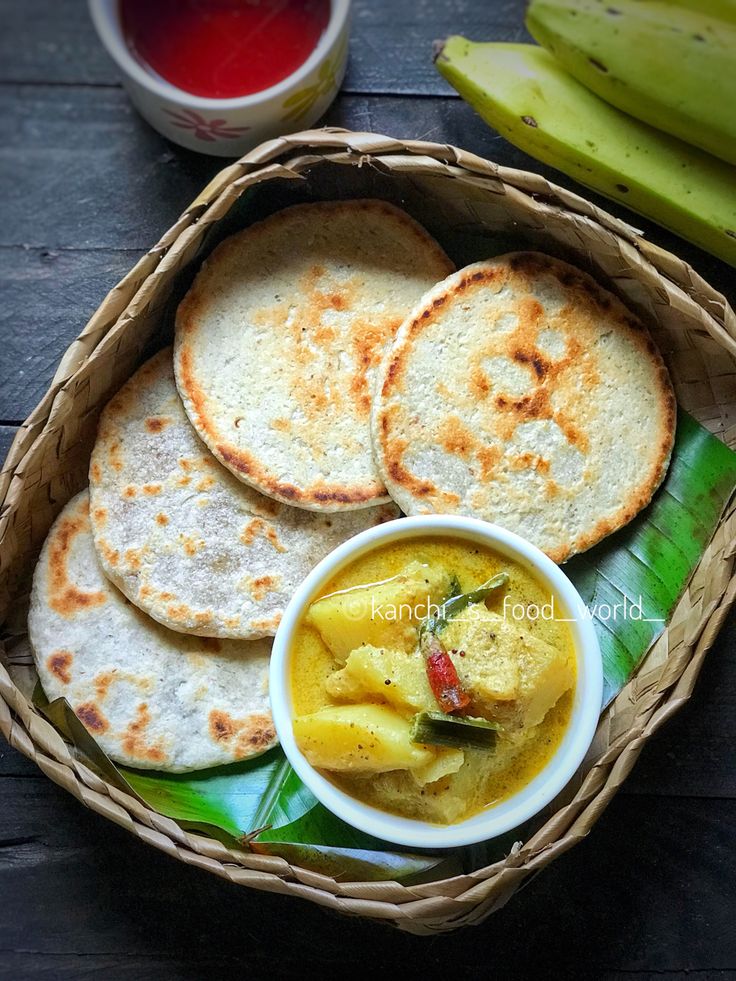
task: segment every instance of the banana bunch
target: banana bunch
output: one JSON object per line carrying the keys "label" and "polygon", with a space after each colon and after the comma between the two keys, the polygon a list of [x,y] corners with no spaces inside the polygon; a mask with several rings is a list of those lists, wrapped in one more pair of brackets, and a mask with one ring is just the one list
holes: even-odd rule
{"label": "banana bunch", "polygon": [[673,10],[669,3],[629,0],[531,0],[526,21],[530,33],[581,83],[617,108],[736,164],[736,25],[681,6]]}
{"label": "banana bunch", "polygon": [[541,45],[474,43],[458,36],[447,39],[435,59],[439,71],[494,128],[520,148],[604,194],[649,217],[736,266],[736,98],[736,0],[531,0],[526,25]]}
{"label": "banana bunch", "polygon": [[683,7],[702,14],[731,23],[736,23],[736,0],[666,0],[666,4],[670,6]]}

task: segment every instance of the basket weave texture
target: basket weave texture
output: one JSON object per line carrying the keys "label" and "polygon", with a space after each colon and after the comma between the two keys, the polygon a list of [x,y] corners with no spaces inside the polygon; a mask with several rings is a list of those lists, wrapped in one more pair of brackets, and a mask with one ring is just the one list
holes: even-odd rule
{"label": "basket weave texture", "polygon": [[[667,362],[680,404],[729,445],[736,445],[736,426],[731,423],[736,405],[736,316],[725,300],[684,262],[640,238],[634,229],[583,199],[531,173],[508,169],[452,146],[329,129],[296,134],[266,143],[219,173],[171,228],[110,293],[66,353],[44,398],[19,430],[0,477],[0,621],[9,624],[22,606],[38,551],[53,520],[69,498],[86,484],[89,456],[100,409],[171,329],[172,312],[202,259],[220,238],[247,223],[293,201],[347,197],[383,197],[405,207],[452,252],[472,247],[467,261],[498,252],[503,236],[571,259],[615,291],[646,320]],[[577,778],[529,841],[517,843],[503,861],[454,878],[411,887],[392,882],[341,882],[272,857],[231,850],[219,842],[188,831],[95,775],[30,703],[27,689],[7,656],[0,664],[0,730],[12,746],[37,763],[43,772],[87,806],[179,860],[252,888],[305,898],[336,911],[379,919],[416,933],[434,933],[477,922],[506,903],[523,882],[588,833],[633,766],[646,740],[689,698],[702,663],[736,595],[733,563],[736,520],[732,501],[671,620],[638,673],[603,714],[593,746]]]}

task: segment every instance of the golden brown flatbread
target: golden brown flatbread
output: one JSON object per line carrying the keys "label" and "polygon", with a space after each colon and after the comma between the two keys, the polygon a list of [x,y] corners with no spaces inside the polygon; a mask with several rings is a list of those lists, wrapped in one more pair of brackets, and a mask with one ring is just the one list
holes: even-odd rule
{"label": "golden brown flatbread", "polygon": [[454,266],[433,239],[404,212],[380,200],[361,200],[300,205],[288,208],[226,240],[209,256],[177,313],[175,352],[176,381],[191,423],[215,456],[238,478],[267,496],[302,508],[328,512],[365,507],[387,500],[387,493],[371,455],[369,419],[374,371],[383,347],[424,292]]}
{"label": "golden brown flatbread", "polygon": [[199,635],[248,639],[274,635],[292,593],[314,565],[338,545],[359,532],[400,514],[393,503],[332,515],[306,511],[267,498],[238,480],[213,457],[194,431],[184,411],[174,380],[171,348],[167,348],[142,367],[104,408],[90,465],[91,517],[96,549],[104,572],[137,606],[171,629]]}
{"label": "golden brown flatbread", "polygon": [[86,491],[72,499],[55,522],[44,545],[34,576],[28,625],[29,636],[41,684],[48,699],[63,697],[110,758],[137,768],[178,772],[201,769],[259,755],[277,743],[269,706],[268,683],[270,641],[231,641],[188,636],[170,631],[141,612],[103,576],[94,548],[89,518],[89,497]]}
{"label": "golden brown flatbread", "polygon": [[675,398],[665,365],[648,332],[615,296],[601,288],[590,276],[559,260],[537,253],[515,253],[463,268],[430,291],[413,310],[386,351],[378,376],[372,416],[372,437],[376,461],[391,495],[405,513],[460,513],[495,522],[527,538],[558,562],[591,546],[632,519],[647,504],[666,473],[677,423]]}

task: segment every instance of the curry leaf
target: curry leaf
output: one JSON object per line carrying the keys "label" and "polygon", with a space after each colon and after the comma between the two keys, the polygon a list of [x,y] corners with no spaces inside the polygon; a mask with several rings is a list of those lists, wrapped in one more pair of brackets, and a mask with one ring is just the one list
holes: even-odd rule
{"label": "curry leaf", "polygon": [[457,577],[453,576],[450,586],[449,593],[439,608],[439,615],[426,618],[420,625],[419,634],[420,641],[425,634],[437,634],[446,627],[450,619],[456,617],[470,605],[481,602],[498,589],[507,583],[509,578],[508,573],[504,571],[499,573],[473,590],[466,593],[461,592]]}

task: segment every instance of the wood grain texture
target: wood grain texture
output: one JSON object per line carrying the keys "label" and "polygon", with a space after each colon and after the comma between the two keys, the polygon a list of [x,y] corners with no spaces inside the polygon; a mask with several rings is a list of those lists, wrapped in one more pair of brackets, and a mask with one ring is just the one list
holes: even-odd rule
{"label": "wood grain texture", "polygon": [[0,245],[23,245],[27,247],[91,249],[110,247],[145,250],[153,244],[222,164],[214,159],[170,148],[134,111],[122,89],[0,85],[0,182],[9,192],[0,229]]}
{"label": "wood grain texture", "polygon": [[[528,39],[518,0],[441,0],[354,0],[354,16],[351,39],[351,57],[344,88],[346,92],[363,93],[449,94],[452,90],[433,69],[431,60],[432,42],[459,31],[477,40],[495,37],[516,40]],[[108,86],[120,84],[117,68],[99,43],[84,3],[76,0],[3,0],[0,4],[0,20],[4,29],[0,38],[0,81]]]}
{"label": "wood grain texture", "polygon": [[[0,744],[0,779],[7,777],[39,777],[39,770],[36,765],[11,747],[3,740]],[[0,782],[0,801],[3,799],[3,790],[4,784]]]}
{"label": "wood grain texture", "polygon": [[[53,375],[58,359],[110,288],[163,233],[223,163],[168,144],[135,114],[122,90],[76,87],[0,85],[0,185],[8,189],[0,232],[0,284],[6,301],[0,309],[0,335],[8,340],[0,358],[0,420],[19,422],[33,408]],[[465,103],[439,98],[340,96],[329,112],[324,122],[406,138],[423,138],[459,144],[510,167],[535,168],[564,186],[576,187],[571,180],[539,165],[495,135]],[[614,208],[616,213],[645,229],[652,240],[683,255],[719,289],[729,290],[733,273],[727,266],[621,208]],[[606,208],[608,203],[589,195]]]}
{"label": "wood grain texture", "polygon": [[[226,161],[199,155],[167,143],[134,112],[123,90],[41,85],[0,85],[0,184],[8,189],[0,232],[0,245],[51,249],[148,249],[159,237]],[[321,122],[377,132],[401,138],[425,139],[456,144],[511,168],[533,169],[561,185],[577,191],[636,226],[661,247],[676,250],[717,288],[730,291],[734,273],[728,266],[633,213],[585,190],[560,172],[540,164],[496,135],[463,101],[445,98],[375,97],[340,95]]]}
{"label": "wood grain texture", "polygon": [[[690,795],[702,798],[728,797],[736,799],[736,772],[733,734],[736,723],[736,659],[733,654],[736,643],[736,611],[732,611],[715,643],[708,654],[692,698],[645,747],[637,764],[623,788],[625,794]],[[736,891],[731,900],[736,901]]]}
{"label": "wood grain texture", "polygon": [[[44,779],[3,779],[3,826],[0,835],[0,866],[4,896],[12,896],[15,913],[0,920],[0,979],[37,976],[43,967],[49,977],[78,977],[106,968],[105,977],[201,978],[246,975],[251,978],[346,977],[347,966],[368,957],[372,976],[386,974],[426,978],[453,976],[461,964],[463,978],[486,979],[495,964],[500,978],[607,977],[618,971],[726,970],[736,962],[736,939],[725,897],[736,878],[736,854],[731,846],[736,830],[736,802],[658,799],[617,797],[598,824],[594,834],[525,887],[522,894],[478,929],[430,939],[408,936],[374,923],[336,917],[301,901],[244,890],[169,859],[89,811]],[[698,876],[685,880],[682,869],[698,867]],[[143,973],[125,974],[132,963]],[[63,959],[81,955],[75,966]]]}
{"label": "wood grain texture", "polygon": [[[109,979],[344,977],[364,961],[376,972],[426,978],[443,976],[523,978],[736,978],[736,936],[731,925],[736,904],[736,784],[732,735],[736,727],[736,617],[732,616],[708,657],[691,703],[648,744],[634,772],[590,836],[534,880],[505,908],[476,930],[430,939],[410,937],[372,923],[336,918],[306,903],[237,888],[167,858],[77,804],[14,750],[0,744],[0,893],[7,901],[0,923],[0,979],[102,977]],[[136,116],[118,82],[114,67],[94,36],[83,0],[0,0],[0,182],[3,204],[0,245],[0,456],[5,456],[15,424],[29,412],[49,383],[61,354],[103,297],[226,161],[198,156],[168,144]],[[523,0],[356,0],[350,64],[345,89],[324,120],[332,124],[457,144],[508,166],[533,169],[564,186],[574,188],[640,228],[654,241],[679,253],[734,302],[733,270],[649,223],[577,187],[571,180],[529,159],[497,136],[440,80],[429,59],[431,40],[459,30],[474,39],[523,40]]]}
{"label": "wood grain texture", "polygon": [[16,432],[16,427],[4,425],[0,424],[0,461],[4,461]]}
{"label": "wood grain texture", "polygon": [[61,355],[83,327],[108,290],[116,284],[135,262],[141,252],[134,250],[74,250],[14,247],[0,249],[0,289],[3,301],[0,307],[0,421],[21,422],[41,398],[53,377]]}

